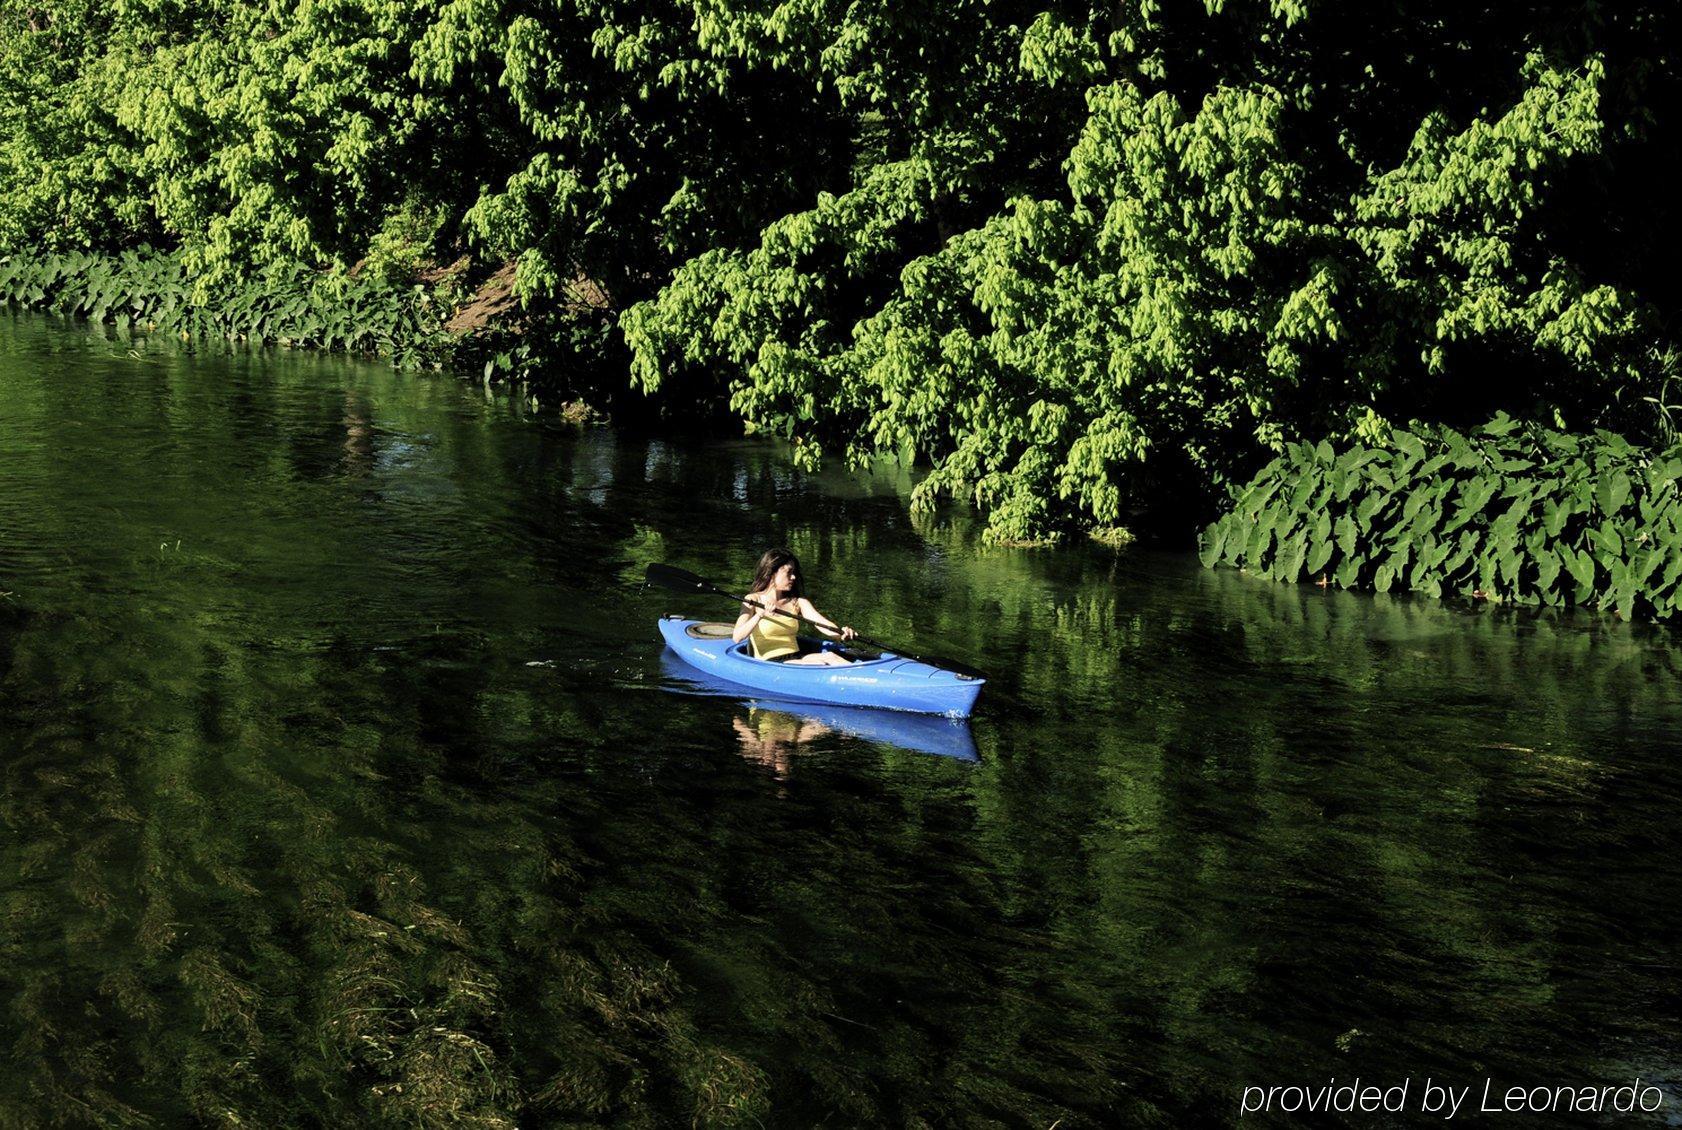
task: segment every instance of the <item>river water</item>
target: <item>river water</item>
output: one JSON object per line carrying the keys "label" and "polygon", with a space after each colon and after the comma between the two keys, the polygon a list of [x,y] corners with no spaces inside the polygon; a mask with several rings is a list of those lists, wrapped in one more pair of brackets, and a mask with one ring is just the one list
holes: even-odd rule
{"label": "river water", "polygon": [[[0,1080],[0,1122],[445,1125],[1168,1125],[1237,1123],[1246,1087],[1341,1083],[1466,1086],[1659,1084],[1665,1121],[1682,1113],[1682,885],[1682,649],[1674,632],[1604,620],[1287,587],[1198,568],[1191,554],[1078,545],[1051,551],[984,547],[963,512],[912,519],[904,472],[797,474],[774,446],[641,437],[526,418],[520,405],[451,379],[291,353],[204,353],[9,316],[0,321],[0,1006],[9,1058]],[[730,615],[731,606],[637,586],[646,563],[664,561],[737,585],[773,542],[797,551],[818,607],[876,636],[962,659],[992,676],[973,725],[910,738],[691,689],[659,647],[659,614]]]}

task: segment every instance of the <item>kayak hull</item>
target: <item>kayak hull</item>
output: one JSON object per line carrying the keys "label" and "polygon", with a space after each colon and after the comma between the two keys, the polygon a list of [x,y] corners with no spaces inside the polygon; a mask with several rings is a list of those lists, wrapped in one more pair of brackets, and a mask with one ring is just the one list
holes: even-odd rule
{"label": "kayak hull", "polygon": [[[816,666],[771,662],[752,658],[747,642],[736,644],[729,639],[729,625],[708,624],[668,614],[658,622],[667,646],[681,659],[699,671],[745,688],[796,701],[892,710],[965,718],[970,715],[986,680],[967,677],[893,654],[840,666]],[[804,641],[813,646],[832,646],[820,641]]]}

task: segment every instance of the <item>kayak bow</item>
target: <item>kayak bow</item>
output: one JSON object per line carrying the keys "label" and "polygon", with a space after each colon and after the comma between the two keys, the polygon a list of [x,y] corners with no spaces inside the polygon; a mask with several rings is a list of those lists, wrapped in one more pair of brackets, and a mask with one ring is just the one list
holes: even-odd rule
{"label": "kayak bow", "polygon": [[[667,646],[688,664],[711,675],[739,685],[792,700],[968,717],[986,681],[939,668],[891,653],[841,666],[813,666],[758,660],[751,655],[749,642],[733,643],[730,624],[702,622],[669,614],[658,622]],[[802,640],[809,647],[834,647],[829,641]]]}

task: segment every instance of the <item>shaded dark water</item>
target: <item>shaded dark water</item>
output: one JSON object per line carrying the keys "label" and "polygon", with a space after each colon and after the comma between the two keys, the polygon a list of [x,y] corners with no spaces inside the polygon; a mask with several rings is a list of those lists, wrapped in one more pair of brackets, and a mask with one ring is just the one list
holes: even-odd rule
{"label": "shaded dark water", "polygon": [[[1658,1081],[1669,1121],[1682,1109],[1678,642],[1674,634],[1600,621],[1295,589],[1199,570],[1190,556],[1077,547],[1051,552],[981,548],[959,516],[912,521],[892,475],[799,477],[768,447],[650,441],[537,423],[457,382],[302,356],[201,357],[11,318],[0,321],[0,987],[0,1124],[396,1124],[1165,1125],[1236,1122],[1245,1085],[1410,1082],[1414,1118],[1426,1077],[1472,1088]],[[801,553],[817,604],[876,635],[963,658],[994,674],[973,729],[974,762],[896,746],[810,717],[675,691],[652,622],[663,611],[728,615],[730,609],[635,587],[650,560],[740,581],[769,541]]]}

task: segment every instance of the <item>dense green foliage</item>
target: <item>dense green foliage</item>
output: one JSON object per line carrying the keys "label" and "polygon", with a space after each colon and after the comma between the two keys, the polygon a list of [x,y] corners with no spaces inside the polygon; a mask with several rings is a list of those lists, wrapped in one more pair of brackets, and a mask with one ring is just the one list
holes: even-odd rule
{"label": "dense green foliage", "polygon": [[[1190,27],[1162,38],[1154,52],[1046,17],[1023,40],[1023,69],[1048,84],[1086,83],[1087,118],[1065,159],[1066,190],[1052,195],[1001,185],[1002,209],[968,230],[918,249],[913,235],[836,217],[847,198],[768,229],[760,248],[699,258],[626,323],[641,380],[653,386],[696,362],[738,373],[731,402],[746,418],[792,439],[811,460],[827,448],[855,457],[911,449],[936,463],[920,496],[969,495],[989,513],[995,536],[1029,539],[1068,524],[1113,524],[1139,505],[1241,480],[1265,453],[1303,436],[1372,434],[1385,418],[1421,410],[1460,423],[1502,406],[1531,418],[1642,427],[1648,421],[1621,409],[1652,393],[1663,370],[1663,336],[1633,274],[1643,252],[1622,240],[1624,286],[1587,273],[1566,230],[1565,203],[1606,202],[1587,185],[1639,127],[1627,119],[1608,125],[1607,106],[1628,95],[1600,55],[1503,57],[1513,83],[1488,109],[1439,94],[1473,78],[1451,52],[1435,55],[1416,27],[1360,39],[1369,74],[1349,76],[1326,54],[1351,30],[1328,13],[1279,12],[1279,23],[1236,10],[1212,15],[1212,32],[1251,37],[1256,53],[1217,54],[1214,76]],[[837,289],[832,263],[861,261],[857,232],[871,234],[860,276],[899,256],[898,286],[861,312],[849,305],[863,285]],[[1418,89],[1369,72],[1396,59],[1399,50],[1442,85]],[[915,206],[933,194],[861,187],[853,194]],[[1546,37],[1537,25],[1506,44]],[[1376,19],[1412,23],[1416,9]],[[1412,119],[1411,142],[1395,127]]]}
{"label": "dense green foliage", "polygon": [[1581,438],[1541,428],[1523,428],[1503,415],[1468,437],[1443,426],[1394,431],[1383,444],[1354,444],[1339,452],[1329,443],[1293,444],[1238,495],[1234,510],[1205,530],[1200,546],[1204,565],[1227,564],[1289,583],[1305,579],[1384,592],[1394,589],[1554,606],[1590,604],[1628,619],[1636,615],[1671,619],[1682,604],[1682,445],[1656,457],[1605,431]]}
{"label": "dense green foliage", "polygon": [[223,338],[385,354],[399,362],[423,359],[442,348],[439,312],[427,287],[398,285],[372,274],[354,278],[338,273],[315,272],[292,262],[276,261],[237,282],[227,277],[210,283],[195,279],[180,255],[157,255],[142,249],[109,256],[78,252],[0,259],[0,303],[114,324],[120,329],[170,332],[189,339]]}
{"label": "dense green foliage", "polygon": [[601,400],[634,384],[673,406],[726,406],[753,428],[788,438],[802,461],[907,454],[931,466],[916,499],[971,498],[1007,541],[1129,521],[1142,507],[1195,516],[1293,440],[1370,437],[1406,417],[1465,427],[1498,410],[1572,431],[1611,426],[1640,443],[1663,438],[1677,289],[1662,250],[1677,238],[1678,119],[1677,18],[1666,5],[1538,4],[1516,19],[1441,0],[1354,6],[1282,0],[1122,7],[1073,3],[696,0],[663,8],[627,0],[312,1],[284,4],[0,0],[0,252],[176,247],[201,288],[272,265],[369,269],[399,278],[470,252],[473,278],[512,262],[522,307],[506,368]]}
{"label": "dense green foliage", "polygon": [[581,272],[615,294],[673,255],[685,258],[800,200],[827,171],[811,135],[777,129],[779,113],[810,124],[816,91],[781,79],[778,64],[753,43],[776,44],[777,32],[743,16],[656,13],[619,0],[566,6],[461,2],[433,6],[384,0],[293,5],[22,3],[6,0],[0,26],[0,248],[90,246],[144,239],[180,242],[196,269],[235,270],[275,258],[346,265],[364,258],[400,267],[469,241],[490,259],[516,258],[526,295],[558,300]]}

